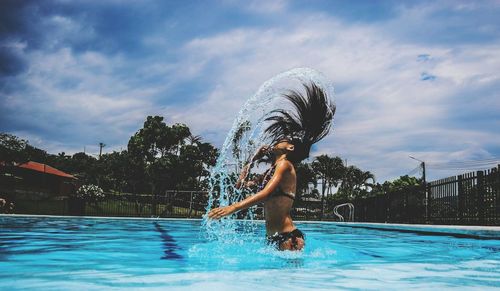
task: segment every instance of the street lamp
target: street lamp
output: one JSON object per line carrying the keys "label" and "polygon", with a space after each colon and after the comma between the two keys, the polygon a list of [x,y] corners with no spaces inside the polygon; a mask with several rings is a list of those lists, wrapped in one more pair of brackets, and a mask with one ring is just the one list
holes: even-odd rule
{"label": "street lamp", "polygon": [[429,197],[427,189],[426,181],[426,177],[425,162],[412,156],[408,156],[412,159],[421,162],[421,164],[423,171],[423,183],[425,194],[425,203],[426,217],[427,221],[429,219],[428,212]]}
{"label": "street lamp", "polygon": [[426,177],[425,162],[412,156],[409,156],[411,159],[421,162],[421,165],[423,169],[423,182],[425,186],[426,184]]}

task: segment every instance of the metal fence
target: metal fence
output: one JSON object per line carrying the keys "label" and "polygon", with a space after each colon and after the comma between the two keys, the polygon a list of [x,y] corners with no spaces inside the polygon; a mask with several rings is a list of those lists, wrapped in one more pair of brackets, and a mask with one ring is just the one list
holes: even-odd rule
{"label": "metal fence", "polygon": [[355,221],[368,222],[375,222],[406,223],[425,223],[426,219],[425,214],[425,193],[422,187],[414,186],[416,187],[410,187],[396,191],[389,192],[384,195],[379,195],[371,197],[355,199],[353,203],[355,206]]}
{"label": "metal fence", "polygon": [[[318,220],[322,219],[321,214],[321,200],[312,198],[307,199],[303,199],[295,201],[294,206],[291,212],[292,217],[297,220]],[[327,217],[333,217],[333,210],[332,214]],[[323,217],[326,218],[326,216]]]}
{"label": "metal fence", "polygon": [[[97,201],[87,201],[69,196],[54,196],[47,193],[24,193],[20,196],[17,190],[12,190],[7,193],[0,194],[1,197],[5,197],[9,202],[13,202],[15,206],[13,213],[20,214],[55,215],[88,216],[131,217],[155,217],[200,218],[205,214],[208,201],[208,193],[201,191],[178,191],[170,190],[160,195],[123,193],[119,194],[105,193],[105,198]],[[295,216],[299,219],[316,220],[320,218],[320,205],[317,199],[316,201],[300,201],[292,211]],[[252,210],[258,220],[263,218],[263,211],[262,207]],[[246,212],[244,210],[239,216],[244,217]]]}
{"label": "metal fence", "polygon": [[190,218],[201,217],[205,212],[207,193],[198,191],[168,191],[161,195],[135,194],[126,193],[118,194],[106,193],[104,199],[97,201],[87,201],[71,197],[46,197],[36,200],[25,198],[19,198],[14,195],[8,200],[14,202],[15,206],[14,212],[18,214],[64,215],[94,216],[143,217],[181,217]]}
{"label": "metal fence", "polygon": [[373,197],[358,199],[354,200],[355,211],[355,221],[372,222],[408,223],[449,224],[472,225],[500,225],[500,165],[499,167],[487,170],[467,173],[430,182],[425,187],[410,187]]}
{"label": "metal fence", "polygon": [[429,183],[428,188],[429,206],[428,211],[429,215],[429,219],[432,223],[447,224],[488,225],[500,225],[500,167],[482,171],[472,172],[435,181]]}
{"label": "metal fence", "polygon": [[[323,214],[321,200],[313,198],[296,201],[292,210],[292,218],[299,220],[338,220],[333,211],[334,206],[347,202],[353,202],[355,209],[355,221],[366,222],[449,224],[478,225],[500,225],[500,166],[489,170],[473,172],[429,182],[426,188],[417,186],[399,190],[372,197],[356,199],[353,201],[329,199],[325,202]],[[175,217],[198,218],[204,214],[208,199],[208,193],[199,191],[167,191],[160,195],[134,194],[127,193],[119,194],[107,193],[104,199],[99,201],[85,201],[65,196],[33,195],[24,190],[17,189],[16,192],[7,191],[11,194],[0,193],[4,197],[15,204],[14,213],[23,214],[72,215],[99,216],[162,217]],[[339,213],[344,217],[349,217],[348,208],[341,208]],[[261,208],[255,211],[260,219],[263,213]]]}

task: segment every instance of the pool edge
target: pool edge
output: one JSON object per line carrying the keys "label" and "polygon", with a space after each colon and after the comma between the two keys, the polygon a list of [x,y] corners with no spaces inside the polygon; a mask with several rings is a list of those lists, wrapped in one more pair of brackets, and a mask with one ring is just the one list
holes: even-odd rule
{"label": "pool edge", "polygon": [[[295,224],[332,224],[343,227],[362,228],[377,230],[412,232],[425,234],[448,235],[455,235],[469,237],[500,239],[500,226],[475,226],[453,225],[437,225],[415,224],[399,224],[383,223],[361,222],[343,222],[321,221],[296,221]],[[166,220],[180,220],[201,221],[201,218],[179,218],[135,217],[114,217],[92,216],[74,216],[52,215],[13,214],[0,214],[0,218],[3,217],[46,217],[83,219],[109,219],[132,220]],[[262,220],[254,220],[254,222],[262,223]]]}

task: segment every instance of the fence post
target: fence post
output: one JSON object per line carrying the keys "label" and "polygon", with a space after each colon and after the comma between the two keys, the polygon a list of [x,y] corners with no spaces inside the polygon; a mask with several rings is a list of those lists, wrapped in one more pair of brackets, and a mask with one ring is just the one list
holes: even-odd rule
{"label": "fence post", "polygon": [[426,184],[422,184],[423,191],[424,211],[425,211],[423,219],[426,224],[428,220],[428,206],[429,202],[428,195],[427,186]]}
{"label": "fence post", "polygon": [[390,223],[391,221],[390,205],[391,203],[390,196],[390,192],[385,192],[385,207],[386,205],[385,209],[386,223]]}
{"label": "fence post", "polygon": [[426,185],[425,184],[426,190],[426,197],[427,195],[426,204],[426,222],[427,224],[431,224],[431,220],[432,214],[431,216],[432,208],[432,184],[430,183]]}
{"label": "fence post", "polygon": [[[403,195],[403,201],[405,208],[405,212],[404,216],[401,217],[402,223],[409,223],[408,206],[408,191],[404,191]],[[400,193],[399,195],[401,195]]]}
{"label": "fence post", "polygon": [[493,189],[495,204],[497,205],[494,205],[495,209],[494,214],[494,218],[493,223],[499,226],[500,222],[500,164],[499,164],[494,174],[495,176],[493,184]]}
{"label": "fence post", "polygon": [[500,164],[499,164],[495,173],[494,174],[495,176],[493,185],[494,185],[493,189],[494,197],[495,203],[496,201],[494,216],[493,224],[499,225],[500,223]]}
{"label": "fence post", "polygon": [[155,203],[157,203],[156,199],[155,194],[152,194],[151,197],[151,214],[152,216],[156,216],[157,211],[156,207],[157,209],[157,204]]}
{"label": "fence post", "polygon": [[484,175],[483,171],[477,171],[477,193],[476,198],[477,196],[477,202],[478,220],[479,224],[484,224],[484,215],[485,217],[484,208],[484,189],[485,191],[484,182]]}
{"label": "fence post", "polygon": [[171,192],[169,190],[165,190],[165,214],[169,216],[171,216],[173,211],[172,202]]}
{"label": "fence post", "polygon": [[460,224],[463,224],[463,220],[464,204],[463,182],[463,177],[462,175],[458,175],[457,184],[458,182],[457,188],[458,194],[457,192],[458,214],[458,219]]}
{"label": "fence post", "polygon": [[193,197],[193,193],[191,190],[190,195],[189,209],[188,218],[191,218],[192,211]]}

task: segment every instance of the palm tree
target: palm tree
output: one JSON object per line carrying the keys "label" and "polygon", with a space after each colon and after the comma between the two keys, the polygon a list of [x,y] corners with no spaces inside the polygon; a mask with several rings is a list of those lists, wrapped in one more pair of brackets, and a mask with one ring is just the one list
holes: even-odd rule
{"label": "palm tree", "polygon": [[[364,171],[360,177],[359,183],[360,181],[360,186],[367,188],[372,188],[374,185],[376,181],[375,180],[375,175],[369,171]],[[371,183],[369,182],[370,180],[371,182]]]}
{"label": "palm tree", "polygon": [[317,185],[317,178],[315,173],[311,165],[307,163],[301,163],[296,166],[297,183],[297,190],[296,188],[297,195],[297,199],[300,200],[302,196],[306,192],[308,188],[310,183],[312,183],[316,189]]}
{"label": "palm tree", "polygon": [[202,142],[202,137],[199,135],[194,135],[190,134],[187,138],[187,142],[188,141],[190,145],[197,145]]}
{"label": "palm tree", "polygon": [[359,194],[368,187],[372,187],[375,182],[375,177],[372,172],[367,171],[363,171],[355,166],[350,166],[345,168],[345,170],[340,189],[340,192],[344,194],[349,198],[353,198]]}
{"label": "palm tree", "polygon": [[[251,129],[251,125],[250,121],[246,120],[240,124],[235,134],[234,135],[232,142],[232,152],[233,156],[237,163],[236,164],[236,172],[240,172],[243,165],[244,164],[251,153],[244,153],[241,150],[241,146],[240,144],[242,140],[248,133]],[[249,143],[252,141],[248,141]],[[243,153],[243,157],[242,156]]]}
{"label": "palm tree", "polygon": [[325,191],[328,190],[327,194],[331,194],[332,188],[337,187],[339,183],[344,175],[345,168],[341,158],[337,156],[335,157],[331,157],[327,155],[320,155],[313,161],[312,166],[318,177],[322,182],[322,191],[321,195],[322,205],[322,217],[324,212],[324,207]]}

